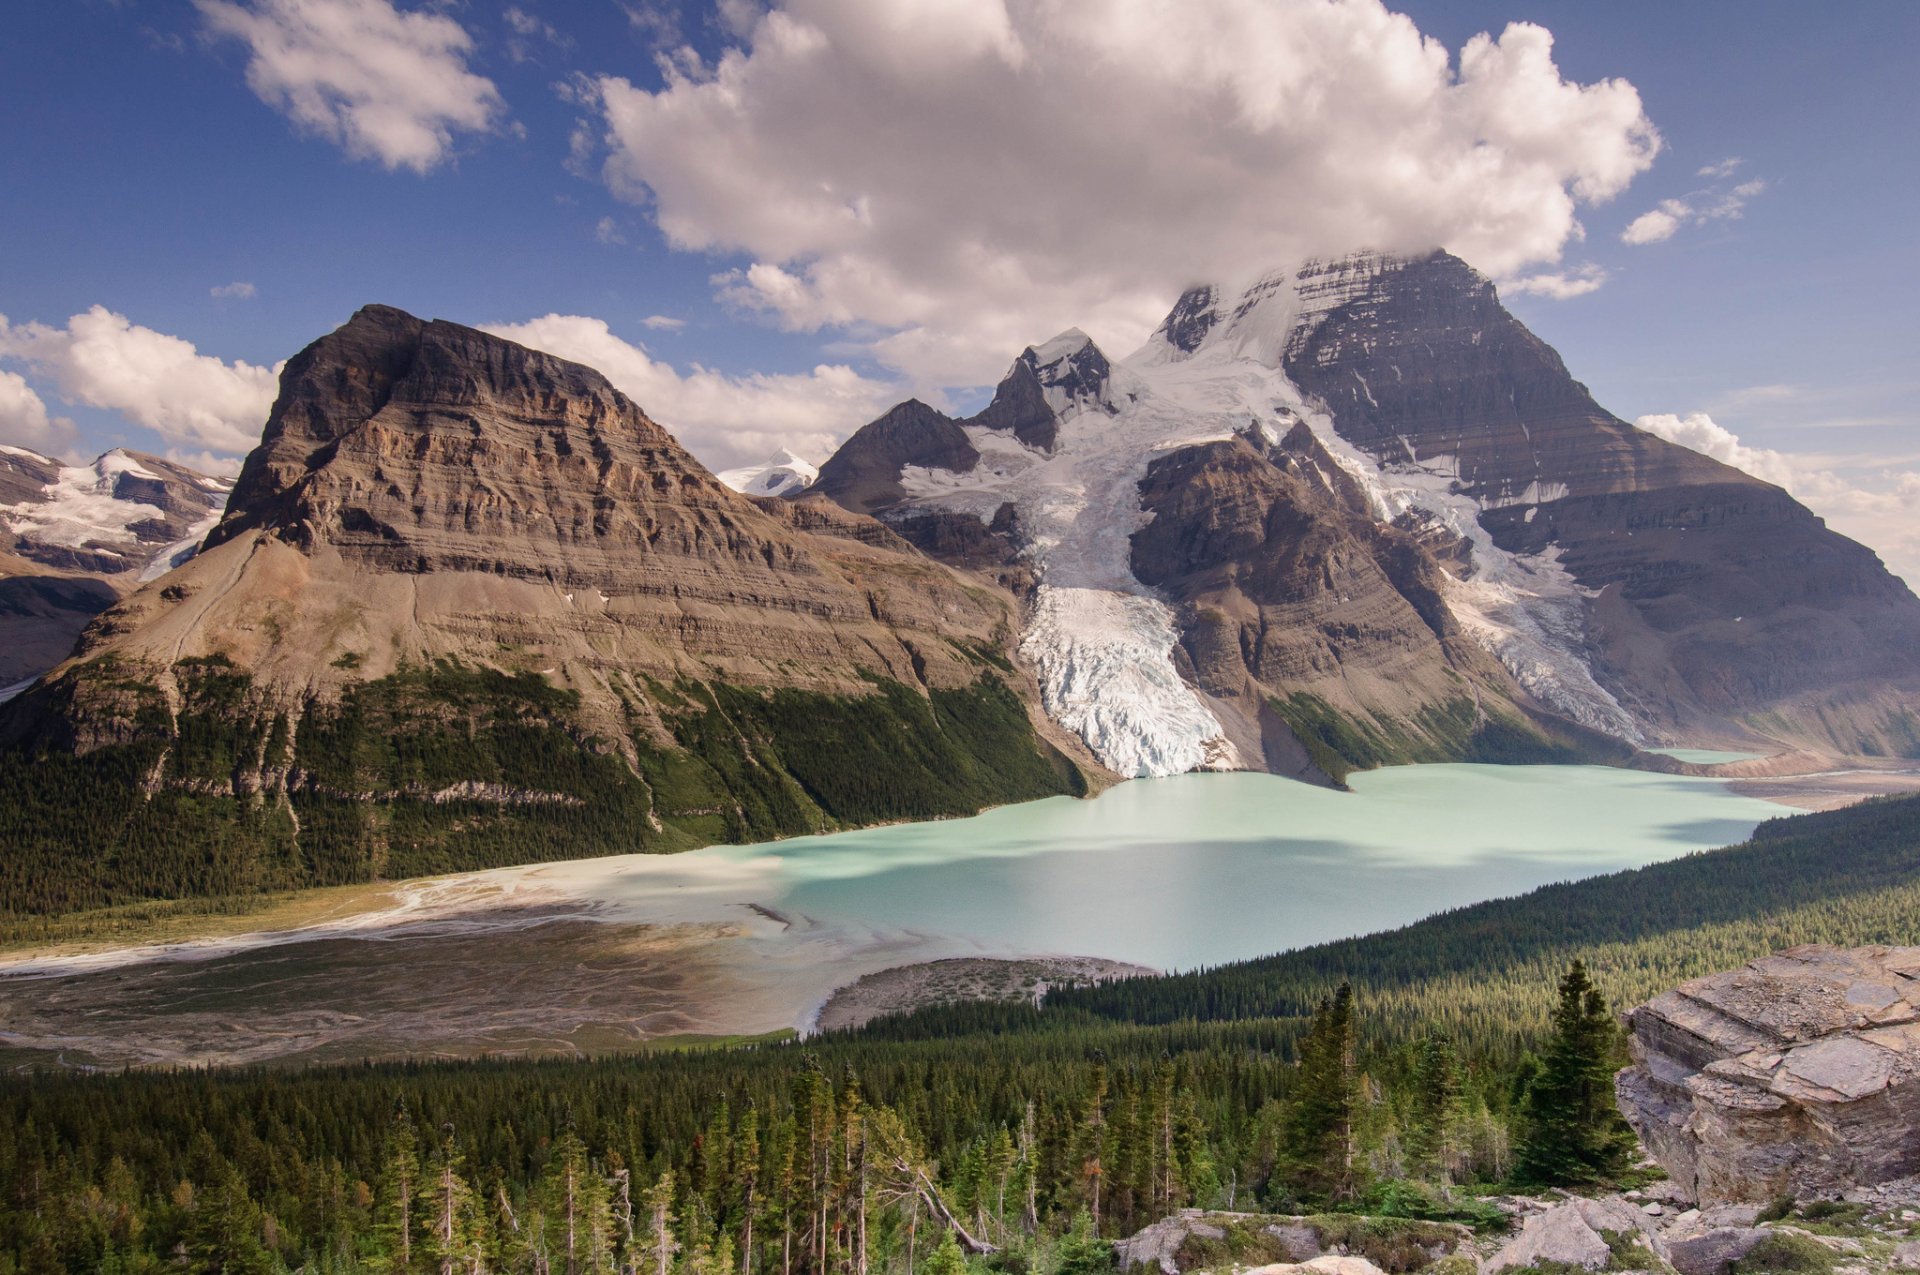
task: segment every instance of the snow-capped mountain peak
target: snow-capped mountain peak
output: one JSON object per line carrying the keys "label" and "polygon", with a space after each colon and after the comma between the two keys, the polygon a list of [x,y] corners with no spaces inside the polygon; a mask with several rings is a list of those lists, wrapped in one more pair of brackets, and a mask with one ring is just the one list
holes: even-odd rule
{"label": "snow-capped mountain peak", "polygon": [[720,472],[715,476],[725,485],[744,494],[765,497],[793,496],[807,489],[817,480],[819,471],[817,467],[783,448],[762,464],[739,467]]}

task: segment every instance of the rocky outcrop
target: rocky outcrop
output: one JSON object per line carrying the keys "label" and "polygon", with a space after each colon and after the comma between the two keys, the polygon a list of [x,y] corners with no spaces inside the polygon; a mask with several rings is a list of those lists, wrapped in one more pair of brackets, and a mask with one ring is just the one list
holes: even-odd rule
{"label": "rocky outcrop", "polygon": [[1299,739],[1316,767],[1338,780],[1349,770],[1391,762],[1469,757],[1503,761],[1496,748],[1538,749],[1541,758],[1604,744],[1570,738],[1563,725],[1536,711],[1498,662],[1464,634],[1445,603],[1443,570],[1421,533],[1374,521],[1363,494],[1303,424],[1271,444],[1259,432],[1179,450],[1153,462],[1140,486],[1142,506],[1153,517],[1131,540],[1134,575],[1180,604],[1183,645],[1196,683],[1220,712],[1241,714],[1262,743],[1269,769],[1289,774],[1287,746]]}
{"label": "rocky outcrop", "polygon": [[1110,410],[1107,391],[1112,369],[1104,354],[1086,335],[1074,328],[1040,347],[1028,347],[1015,361],[986,408],[963,423],[1008,432],[1025,446],[1051,452],[1057,443],[1059,419],[1069,408],[1091,405]]}
{"label": "rocky outcrop", "polygon": [[1526,1219],[1520,1234],[1481,1264],[1484,1275],[1495,1275],[1506,1270],[1530,1268],[1600,1270],[1658,1269],[1668,1258],[1667,1247],[1650,1216],[1618,1198],[1575,1199]]}
{"label": "rocky outcrop", "polygon": [[80,632],[95,616],[134,589],[190,557],[223,508],[231,483],[144,453],[115,449],[84,465],[69,465],[21,448],[0,446],[0,688],[49,669],[70,653]]}
{"label": "rocky outcrop", "polygon": [[1297,1270],[1325,1275],[1362,1275],[1379,1270],[1414,1271],[1445,1262],[1473,1264],[1465,1255],[1471,1251],[1472,1233],[1462,1225],[1397,1218],[1365,1217],[1350,1214],[1306,1216],[1183,1209],[1114,1244],[1118,1270],[1146,1275],[1185,1275],[1189,1272],[1243,1271],[1247,1274],[1289,1275]]}
{"label": "rocky outcrop", "polygon": [[1650,1152],[1684,1190],[1703,1202],[1823,1197],[1920,1172],[1920,948],[1836,948],[1810,944],[1758,960],[1736,971],[1696,979],[1631,1011],[1632,1064],[1616,1080],[1620,1106]]}

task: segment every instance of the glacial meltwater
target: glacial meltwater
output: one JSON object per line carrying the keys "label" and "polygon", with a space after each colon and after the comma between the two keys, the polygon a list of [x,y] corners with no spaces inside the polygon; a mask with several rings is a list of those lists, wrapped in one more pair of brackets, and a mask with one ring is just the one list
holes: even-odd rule
{"label": "glacial meltwater", "polygon": [[659,870],[745,869],[758,903],[804,923],[872,934],[960,940],[984,954],[1096,955],[1171,970],[1216,964],[1402,925],[1445,909],[1737,842],[1764,819],[1787,813],[1778,805],[1738,795],[1717,781],[1598,767],[1520,767],[1455,764],[1400,767],[1355,774],[1347,794],[1259,774],[1199,774],[1128,782],[1090,801],[1059,798],[1006,807],[969,819],[910,824],[752,846],[710,848],[604,879],[610,897],[651,892]]}

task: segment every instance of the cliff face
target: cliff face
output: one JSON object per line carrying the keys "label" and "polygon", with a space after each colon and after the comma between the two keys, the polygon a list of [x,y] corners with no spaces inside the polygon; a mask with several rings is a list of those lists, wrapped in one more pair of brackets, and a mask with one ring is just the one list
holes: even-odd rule
{"label": "cliff face", "polygon": [[[212,818],[258,880],[298,882],[324,859],[327,879],[779,835],[888,819],[969,812],[989,803],[1076,789],[1083,781],[1032,704],[1034,685],[1011,659],[1017,623],[1011,599],[988,583],[934,563],[865,516],[748,498],[729,490],[596,372],[473,330],[372,306],[289,361],[268,426],[203,554],[101,616],[77,656],[0,716],[0,739],[27,774],[36,757],[74,786],[115,789],[93,805],[119,813],[73,830],[77,855],[125,818],[164,842],[204,834]],[[171,891],[163,874],[140,867],[109,897]],[[249,876],[216,873],[185,892],[221,892]],[[174,792],[207,798],[198,814],[168,804]],[[464,821],[500,829],[493,839],[460,831]],[[121,800],[130,773],[149,802]]]}
{"label": "cliff face", "polygon": [[1602,410],[1554,352],[1502,308],[1492,286],[1455,257],[1438,254],[1375,274],[1286,346],[1283,365],[1294,382],[1325,405],[1339,433],[1384,466],[1450,466],[1461,494],[1480,504],[1479,525],[1499,548],[1522,555],[1553,551],[1578,585],[1593,592],[1587,638],[1596,677],[1627,707],[1661,733],[1744,732],[1837,753],[1910,754],[1920,748],[1920,647],[1910,639],[1920,621],[1920,601],[1864,547],[1832,531],[1787,493],[1739,471],[1636,429]]}

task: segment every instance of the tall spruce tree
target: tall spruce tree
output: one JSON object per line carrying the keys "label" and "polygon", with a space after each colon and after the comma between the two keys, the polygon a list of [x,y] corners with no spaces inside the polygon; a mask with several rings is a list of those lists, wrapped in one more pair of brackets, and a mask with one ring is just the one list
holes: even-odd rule
{"label": "tall spruce tree", "polygon": [[1634,1145],[1633,1135],[1615,1106],[1613,1075],[1620,1058],[1620,1029],[1582,962],[1575,960],[1559,984],[1559,1002],[1552,1018],[1552,1035],[1522,1101],[1522,1139],[1513,1173],[1517,1182],[1531,1186],[1592,1184],[1615,1179],[1627,1165]]}
{"label": "tall spruce tree", "polygon": [[1414,1061],[1411,1099],[1406,1139],[1408,1168],[1413,1176],[1449,1182],[1457,1159],[1457,1135],[1462,1119],[1460,1063],[1450,1038],[1435,1033],[1422,1040]]}
{"label": "tall spruce tree", "polygon": [[1315,1012],[1308,1032],[1300,1046],[1296,1080],[1282,1128],[1282,1149],[1275,1173],[1284,1189],[1300,1199],[1344,1201],[1354,1196],[1354,1111],[1356,1099],[1354,1004],[1351,986],[1343,983],[1333,995],[1322,1000]]}

